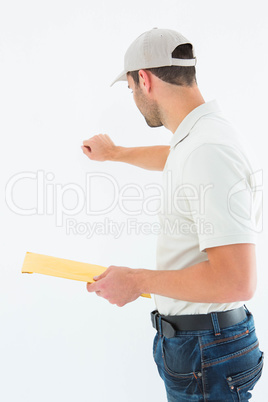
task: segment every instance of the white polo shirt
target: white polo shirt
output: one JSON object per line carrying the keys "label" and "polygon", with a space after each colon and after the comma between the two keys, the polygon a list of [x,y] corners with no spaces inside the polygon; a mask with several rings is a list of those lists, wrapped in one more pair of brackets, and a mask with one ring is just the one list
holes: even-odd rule
{"label": "white polo shirt", "polygon": [[[212,101],[201,105],[186,116],[174,134],[170,143],[170,152],[163,171],[163,190],[165,198],[159,217],[161,228],[157,246],[157,270],[177,270],[189,267],[200,262],[208,260],[206,248],[239,243],[256,243],[257,234],[261,231],[262,217],[262,195],[261,191],[262,181],[262,171],[256,159],[249,150],[244,138],[239,136],[230,123],[223,116],[216,102]],[[195,314],[204,314],[215,311],[225,311],[242,306],[245,301],[230,303],[196,303],[155,295],[156,307],[161,314],[168,315]]]}

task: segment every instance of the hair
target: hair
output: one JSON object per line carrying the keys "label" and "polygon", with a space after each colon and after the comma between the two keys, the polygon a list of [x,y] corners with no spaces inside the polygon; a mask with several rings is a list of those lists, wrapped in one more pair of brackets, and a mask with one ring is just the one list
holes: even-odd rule
{"label": "hair", "polygon": [[[168,83],[180,86],[193,86],[196,82],[196,70],[194,66],[167,66],[163,67],[144,69],[150,72],[162,80]],[[176,47],[172,54],[172,58],[185,59],[189,59],[193,58],[193,48],[191,44],[183,44]],[[128,72],[128,74],[134,79],[135,85],[139,85],[139,70]]]}

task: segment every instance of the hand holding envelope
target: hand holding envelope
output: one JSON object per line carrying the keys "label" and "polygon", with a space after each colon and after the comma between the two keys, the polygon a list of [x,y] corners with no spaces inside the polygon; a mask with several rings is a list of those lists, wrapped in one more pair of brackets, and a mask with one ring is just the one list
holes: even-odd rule
{"label": "hand holding envelope", "polygon": [[[111,284],[120,281],[119,287],[124,295],[124,299],[126,299],[126,291],[132,291],[126,282],[126,281],[135,270],[124,267],[114,267],[114,266],[107,268],[102,266],[54,257],[35,253],[27,252],[23,264],[22,273],[37,273],[70,279],[88,282],[87,288],[89,292],[95,292],[99,295],[104,297],[108,294],[110,295],[113,290]],[[144,297],[150,298],[150,294],[140,294]],[[139,293],[133,300],[140,296]],[[128,295],[131,299],[134,296]],[[108,279],[110,283],[107,287]],[[108,289],[110,285],[110,290]]]}
{"label": "hand holding envelope", "polygon": [[[104,273],[99,276],[93,278],[97,281],[91,284],[87,284],[87,290],[90,292],[96,292],[97,295],[102,297],[108,300],[111,304],[115,304],[120,307],[137,299],[141,294],[139,290],[139,279],[138,275],[139,270],[135,270],[127,267],[114,266],[110,266]],[[147,297],[150,295],[141,295]]]}

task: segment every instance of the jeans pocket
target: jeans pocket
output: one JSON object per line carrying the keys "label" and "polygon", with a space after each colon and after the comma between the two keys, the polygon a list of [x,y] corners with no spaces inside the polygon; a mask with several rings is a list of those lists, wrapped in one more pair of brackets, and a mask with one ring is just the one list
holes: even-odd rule
{"label": "jeans pocket", "polygon": [[261,352],[260,360],[258,364],[249,370],[244,371],[238,374],[229,376],[227,379],[228,384],[232,394],[237,396],[237,401],[247,401],[252,397],[249,391],[253,389],[257,382],[260,378],[262,374],[263,367],[264,361],[264,354],[265,353]]}
{"label": "jeans pocket", "polygon": [[197,337],[181,336],[180,337],[168,338],[162,337],[161,341],[162,353],[162,371],[167,391],[170,387],[175,393],[175,389],[178,396],[197,395],[202,395],[203,391],[201,367],[201,358],[199,350],[199,345]]}

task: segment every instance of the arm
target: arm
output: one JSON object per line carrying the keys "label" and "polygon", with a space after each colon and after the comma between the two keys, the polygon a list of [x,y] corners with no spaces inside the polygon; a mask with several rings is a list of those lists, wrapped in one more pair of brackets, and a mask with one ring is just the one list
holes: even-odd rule
{"label": "arm", "polygon": [[132,269],[124,267],[110,267],[105,273],[98,277],[96,282],[88,286],[88,291],[97,292],[101,296],[107,299],[112,303],[122,306],[131,301],[135,300],[142,293],[151,293],[173,298],[192,302],[209,303],[225,303],[239,301],[245,301],[252,298],[256,288],[256,271],[255,244],[233,244],[229,245],[209,248],[207,249],[208,261],[202,262],[181,270],[163,271],[157,271],[142,269]]}
{"label": "arm", "polygon": [[99,134],[87,140],[83,141],[83,145],[81,147],[85,155],[91,160],[104,161],[112,161],[125,162],[149,170],[155,170],[162,171],[168,157],[170,146],[151,146],[127,148],[127,147],[116,146],[107,134]]}
{"label": "arm", "polygon": [[152,273],[144,271],[141,275],[142,290],[177,299],[193,302],[216,303],[226,303],[238,301],[245,301],[251,299],[255,293],[257,279],[256,275],[255,244],[234,244],[224,246],[214,247],[207,249],[208,260],[178,271],[153,271]]}

